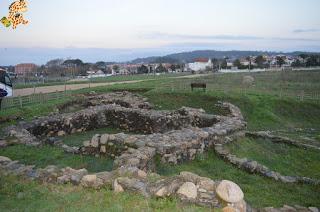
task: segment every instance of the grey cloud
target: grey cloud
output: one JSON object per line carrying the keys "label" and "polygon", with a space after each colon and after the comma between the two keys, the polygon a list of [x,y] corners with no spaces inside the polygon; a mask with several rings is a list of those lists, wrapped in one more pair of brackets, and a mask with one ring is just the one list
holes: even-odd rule
{"label": "grey cloud", "polygon": [[301,33],[308,33],[312,32],[310,33],[316,32],[320,32],[320,29],[315,29],[311,28],[313,29],[297,29],[292,32],[294,33],[298,33],[296,34]]}
{"label": "grey cloud", "polygon": [[252,41],[263,40],[282,41],[320,41],[320,39],[302,38],[279,37],[265,37],[246,35],[199,35],[179,34],[171,34],[158,32],[155,32],[151,33],[140,35],[140,38],[147,39],[154,39],[175,40],[215,40],[236,41]]}
{"label": "grey cloud", "polygon": [[178,34],[170,34],[166,33],[154,32],[155,33],[151,33],[142,35],[143,38],[150,39],[185,39],[204,40],[208,40],[212,39],[219,40],[255,40],[264,39],[261,37],[254,36],[250,36],[240,35],[241,36],[233,35],[198,35]]}

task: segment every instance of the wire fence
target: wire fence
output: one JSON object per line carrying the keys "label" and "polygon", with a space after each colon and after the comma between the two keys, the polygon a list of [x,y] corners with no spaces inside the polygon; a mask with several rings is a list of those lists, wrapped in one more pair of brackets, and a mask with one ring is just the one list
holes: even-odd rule
{"label": "wire fence", "polygon": [[56,100],[68,98],[71,98],[71,93],[69,92],[60,92],[56,91],[58,92],[48,93],[36,93],[28,96],[24,96],[12,97],[4,98],[1,103],[1,110],[4,110],[12,108],[22,108],[25,106],[36,104],[41,104],[49,102]]}
{"label": "wire fence", "polygon": [[[160,92],[192,92],[191,87],[191,83],[202,83],[206,84],[206,92],[220,93],[223,95],[266,95],[284,99],[289,98],[301,101],[311,101],[320,102],[320,88],[319,84],[320,76],[317,72],[297,72],[293,73],[289,72],[269,73],[258,73],[257,74],[251,73],[250,75],[254,77],[255,81],[252,85],[247,85],[243,84],[243,77],[247,75],[246,73],[242,74],[229,74],[207,76],[200,78],[185,78],[177,80],[170,80],[154,85],[154,89]],[[50,101],[66,98],[71,98],[72,92],[67,90],[65,85],[64,91],[58,91],[51,93],[35,93],[31,95],[6,98],[2,100],[2,108],[3,110],[11,108],[21,108],[28,105],[37,104],[41,104]]]}
{"label": "wire fence", "polygon": [[[282,99],[290,98],[291,99],[295,99],[299,101],[311,101],[320,102],[320,91],[300,90],[294,90],[294,91],[283,88],[274,89],[260,88],[245,86],[230,85],[230,84],[223,85],[219,84],[219,85],[214,84],[208,80],[203,80],[200,82],[206,84],[205,92],[211,92],[220,93],[226,95],[240,95],[244,96],[249,95],[267,95],[275,97]],[[188,92],[193,92],[191,86],[192,81],[186,81],[177,83],[178,82],[169,83],[156,87],[155,89],[160,92],[181,92],[185,93]],[[201,92],[205,91],[201,88],[199,88],[194,90],[194,92]]]}

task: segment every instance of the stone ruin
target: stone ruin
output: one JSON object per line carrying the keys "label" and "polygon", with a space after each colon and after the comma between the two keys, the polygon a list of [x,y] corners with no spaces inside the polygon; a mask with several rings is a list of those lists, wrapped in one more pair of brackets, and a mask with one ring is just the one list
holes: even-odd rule
{"label": "stone ruin", "polygon": [[[239,186],[230,181],[222,180],[216,181],[187,172],[182,172],[179,176],[163,177],[155,173],[155,156],[160,157],[162,163],[178,164],[187,161],[194,160],[197,155],[245,135],[246,124],[240,110],[234,105],[227,103],[219,103],[220,107],[229,112],[224,116],[207,114],[204,110],[184,107],[175,111],[160,111],[154,110],[151,104],[145,98],[127,92],[88,96],[81,104],[85,104],[87,108],[74,113],[64,114],[55,113],[47,117],[41,117],[29,122],[22,122],[15,126],[7,128],[8,135],[16,137],[19,143],[36,147],[49,143],[61,147],[66,153],[100,156],[108,156],[114,158],[114,167],[112,171],[90,174],[85,169],[77,170],[70,168],[59,169],[55,166],[49,166],[43,169],[37,169],[33,166],[24,165],[5,157],[0,157],[0,170],[43,182],[47,182],[63,184],[70,183],[98,189],[109,185],[116,192],[122,192],[127,191],[136,192],[147,197],[154,197],[163,198],[172,196],[178,198],[184,202],[192,203],[213,208],[222,208],[226,211],[242,211],[251,210],[250,206],[245,203],[243,193]],[[126,134],[108,134],[96,135],[89,141],[84,141],[82,147],[71,147],[59,142],[56,143],[48,138],[105,127],[111,127],[137,133],[136,135]]]}

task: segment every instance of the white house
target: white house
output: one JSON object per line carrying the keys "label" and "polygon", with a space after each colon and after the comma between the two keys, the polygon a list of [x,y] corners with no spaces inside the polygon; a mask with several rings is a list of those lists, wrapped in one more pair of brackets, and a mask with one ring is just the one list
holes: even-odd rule
{"label": "white house", "polygon": [[124,68],[120,68],[119,73],[121,75],[129,75],[130,73],[130,71],[128,69]]}
{"label": "white house", "polygon": [[212,60],[207,58],[200,58],[196,59],[193,63],[189,63],[187,67],[193,71],[199,71],[206,70],[208,68],[212,68],[213,66]]}
{"label": "white house", "polygon": [[101,70],[89,70],[91,71],[87,71],[88,77],[89,79],[92,78],[106,77],[106,74]]}

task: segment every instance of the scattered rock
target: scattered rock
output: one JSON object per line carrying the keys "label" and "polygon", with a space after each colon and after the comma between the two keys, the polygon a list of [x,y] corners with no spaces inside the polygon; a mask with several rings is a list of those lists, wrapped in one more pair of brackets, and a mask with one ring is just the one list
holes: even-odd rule
{"label": "scattered rock", "polygon": [[168,196],[168,192],[169,194],[167,187],[165,186],[161,188],[154,194],[158,197],[163,197]]}
{"label": "scattered rock", "polygon": [[0,165],[2,163],[11,162],[11,159],[7,157],[1,156],[0,157]]}
{"label": "scattered rock", "polygon": [[309,207],[308,209],[312,212],[319,212],[319,209],[315,207]]}
{"label": "scattered rock", "polygon": [[103,180],[97,177],[97,175],[86,175],[82,178],[81,183],[81,184],[83,187],[90,188],[100,189],[104,184],[103,185]]}
{"label": "scattered rock", "polygon": [[200,187],[198,188],[201,188],[207,191],[213,191],[211,192],[215,191],[215,182],[213,180],[206,178],[202,178],[197,185]]}
{"label": "scattered rock", "polygon": [[71,147],[67,145],[62,145],[62,147],[61,147],[64,151],[64,152],[72,154],[79,154],[80,152],[79,148],[77,147]]}
{"label": "scattered rock", "polygon": [[228,206],[224,208],[221,210],[224,212],[236,212],[238,211],[234,208],[230,206]]}
{"label": "scattered rock", "polygon": [[119,185],[121,185],[124,190],[134,192],[141,194],[146,197],[149,197],[150,195],[146,190],[147,187],[146,186],[145,182],[142,181],[138,179],[132,178],[131,179],[127,177],[121,177],[116,179]]}
{"label": "scattered rock", "polygon": [[3,148],[8,146],[8,145],[7,141],[3,140],[0,140],[0,148]]}
{"label": "scattered rock", "polygon": [[88,174],[88,171],[85,169],[79,169],[81,170],[76,170],[75,172],[71,174],[71,182],[75,184],[79,184],[81,180],[84,176]]}
{"label": "scattered rock", "polygon": [[120,193],[124,192],[124,190],[122,186],[118,183],[117,179],[115,179],[113,183],[113,191],[116,193]]}
{"label": "scattered rock", "polygon": [[65,131],[60,131],[56,134],[60,137],[65,136],[66,135]]}
{"label": "scattered rock", "polygon": [[197,188],[195,184],[191,182],[187,182],[185,183],[181,186],[177,192],[177,193],[180,197],[185,198],[189,200],[194,200],[196,199],[198,194],[197,193]]}

